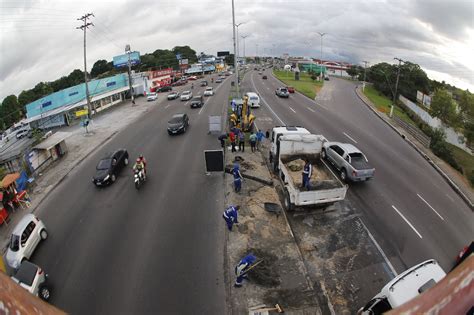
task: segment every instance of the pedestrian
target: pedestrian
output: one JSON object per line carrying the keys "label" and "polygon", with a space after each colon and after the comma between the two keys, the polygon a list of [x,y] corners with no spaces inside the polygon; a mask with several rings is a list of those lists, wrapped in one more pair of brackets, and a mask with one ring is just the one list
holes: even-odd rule
{"label": "pedestrian", "polygon": [[233,130],[229,133],[229,137],[231,142],[231,152],[236,152],[236,135]]}
{"label": "pedestrian", "polygon": [[251,266],[255,263],[256,259],[255,255],[249,254],[239,261],[238,265],[235,268],[236,280],[234,286],[235,287],[242,287],[242,283],[244,279],[248,279],[247,274],[248,271]]}
{"label": "pedestrian", "polygon": [[230,206],[224,211],[223,216],[224,220],[225,220],[229,231],[232,231],[232,227],[234,223],[237,224],[238,224],[238,212],[237,212],[240,208],[240,206],[236,205],[238,206]]}
{"label": "pedestrian", "polygon": [[238,135],[239,139],[239,151],[240,151],[244,152],[245,150],[245,133],[242,131],[240,131]]}
{"label": "pedestrian", "polygon": [[249,139],[251,147],[251,151],[254,152],[256,151],[257,136],[253,131],[249,137]]}
{"label": "pedestrian", "polygon": [[264,131],[258,130],[258,131],[256,135],[257,139],[257,150],[261,150],[259,149],[261,148],[263,139],[265,136],[263,132]]}
{"label": "pedestrian", "polygon": [[221,135],[218,138],[218,139],[220,142],[222,148],[224,149],[225,147],[225,141],[227,140],[228,136],[228,134],[226,133]]}
{"label": "pedestrian", "polygon": [[270,137],[270,133],[268,129],[265,134],[265,138],[269,139]]}
{"label": "pedestrian", "polygon": [[243,178],[240,172],[240,168],[238,163],[236,162],[234,165],[232,172],[232,173],[234,177],[234,186],[235,192],[240,193],[242,180]]}
{"label": "pedestrian", "polygon": [[312,166],[308,158],[305,159],[305,164],[303,169],[302,178],[302,186],[308,190],[310,189],[310,180],[312,173]]}

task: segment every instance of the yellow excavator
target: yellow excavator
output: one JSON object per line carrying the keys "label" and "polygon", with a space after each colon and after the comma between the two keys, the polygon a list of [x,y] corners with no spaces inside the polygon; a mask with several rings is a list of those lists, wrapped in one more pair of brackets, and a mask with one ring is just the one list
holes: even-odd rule
{"label": "yellow excavator", "polygon": [[[244,96],[242,104],[236,104],[236,108],[230,116],[230,122],[231,128],[236,127],[244,131],[253,131],[254,126],[255,116],[250,112],[250,108],[248,104],[248,97]],[[238,109],[241,105],[241,110]]]}

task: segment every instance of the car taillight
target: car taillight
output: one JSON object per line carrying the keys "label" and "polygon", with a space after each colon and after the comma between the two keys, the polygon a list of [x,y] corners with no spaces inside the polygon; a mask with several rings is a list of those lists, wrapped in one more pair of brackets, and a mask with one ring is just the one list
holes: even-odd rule
{"label": "car taillight", "polygon": [[38,268],[38,273],[39,275],[43,274],[43,270],[40,268]]}
{"label": "car taillight", "polygon": [[353,176],[357,176],[357,172],[355,171],[353,171],[352,174]]}

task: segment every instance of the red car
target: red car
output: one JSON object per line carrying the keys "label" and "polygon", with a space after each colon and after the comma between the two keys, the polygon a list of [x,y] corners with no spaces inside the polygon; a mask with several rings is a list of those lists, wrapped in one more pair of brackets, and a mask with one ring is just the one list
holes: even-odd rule
{"label": "red car", "polygon": [[290,86],[287,86],[287,89],[289,93],[295,93],[295,91],[294,87]]}
{"label": "red car", "polygon": [[198,79],[197,76],[191,76],[186,79],[190,80],[197,80]]}

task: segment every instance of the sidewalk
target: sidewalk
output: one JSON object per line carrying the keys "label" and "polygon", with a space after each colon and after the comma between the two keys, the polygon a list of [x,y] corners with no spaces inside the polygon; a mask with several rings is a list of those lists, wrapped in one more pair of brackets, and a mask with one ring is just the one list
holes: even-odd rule
{"label": "sidewalk", "polygon": [[467,204],[474,211],[474,191],[465,178],[444,161],[438,157],[429,149],[424,146],[402,128],[395,124],[390,117],[383,113],[377,111],[375,105],[362,93],[360,85],[358,85],[355,90],[357,95],[375,114],[392,128],[423,156],[430,164],[448,183],[454,190]]}
{"label": "sidewalk", "polygon": [[4,224],[0,227],[0,243],[3,252],[8,245],[10,234],[17,223],[25,214],[35,212],[38,208],[43,200],[65,179],[70,172],[96,149],[104,144],[116,134],[138,119],[142,115],[158,104],[162,99],[166,98],[166,94],[161,94],[156,102],[147,102],[145,97],[139,97],[136,101],[136,105],[132,106],[130,101],[127,100],[102,111],[92,118],[88,128],[89,133],[86,133],[84,128],[78,125],[63,127],[56,131],[70,132],[71,136],[66,139],[66,143],[68,147],[68,151],[66,155],[35,176],[35,186],[30,193],[31,207],[25,209],[19,208],[14,212],[10,214],[8,225]]}

